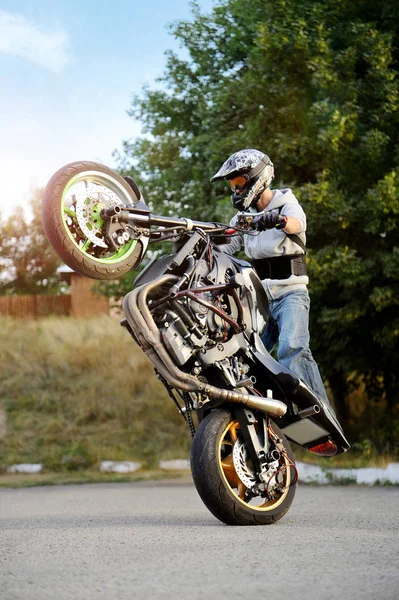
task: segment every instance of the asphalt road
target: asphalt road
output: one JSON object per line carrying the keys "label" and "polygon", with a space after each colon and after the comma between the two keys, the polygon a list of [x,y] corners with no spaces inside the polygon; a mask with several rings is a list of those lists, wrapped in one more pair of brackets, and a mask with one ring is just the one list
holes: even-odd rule
{"label": "asphalt road", "polygon": [[399,488],[337,487],[299,487],[291,510],[278,524],[264,527],[228,527],[218,522],[203,505],[190,482],[165,481],[151,483],[101,484],[0,490],[0,600],[165,599],[268,599],[345,600],[350,599],[397,600],[399,596]]}

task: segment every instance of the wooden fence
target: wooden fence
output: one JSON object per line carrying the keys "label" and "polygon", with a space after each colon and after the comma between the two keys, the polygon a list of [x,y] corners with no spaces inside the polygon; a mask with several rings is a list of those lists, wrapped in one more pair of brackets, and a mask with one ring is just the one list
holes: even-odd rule
{"label": "wooden fence", "polygon": [[0,296],[0,315],[21,319],[38,319],[51,315],[62,316],[71,314],[71,295],[65,295],[56,296],[50,295],[34,295],[16,296]]}

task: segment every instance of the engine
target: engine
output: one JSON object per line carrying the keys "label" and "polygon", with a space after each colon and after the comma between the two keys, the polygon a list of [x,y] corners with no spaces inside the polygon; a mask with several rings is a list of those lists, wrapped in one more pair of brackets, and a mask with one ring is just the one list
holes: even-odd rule
{"label": "engine", "polygon": [[[225,292],[218,293],[209,288],[216,284],[227,284],[238,271],[224,254],[221,260],[214,260],[211,266],[204,260],[198,260],[194,272],[187,286],[187,293],[171,300],[161,316],[157,319],[163,342],[174,361],[188,373],[197,376],[206,374],[206,369],[217,367],[227,384],[236,387],[246,376],[250,367],[241,359],[249,343],[243,331],[238,331],[236,326],[239,315],[237,304],[232,296]],[[245,301],[246,290],[241,290],[241,296]],[[195,293],[200,288],[205,291]],[[251,316],[247,313],[247,320]]]}

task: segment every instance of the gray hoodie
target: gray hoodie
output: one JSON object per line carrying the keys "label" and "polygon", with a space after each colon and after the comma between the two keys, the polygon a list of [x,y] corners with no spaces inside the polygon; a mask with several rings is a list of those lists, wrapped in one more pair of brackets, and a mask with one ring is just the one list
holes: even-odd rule
{"label": "gray hoodie", "polygon": [[[232,254],[240,250],[243,244],[248,258],[257,259],[304,253],[302,248],[281,230],[274,228],[266,231],[234,236],[229,243],[219,246],[223,251]],[[306,245],[306,216],[291,189],[287,188],[280,190],[273,190],[274,196],[264,212],[268,212],[278,209],[281,215],[296,217],[302,225],[298,235]],[[292,275],[286,279],[266,279],[262,281],[269,300],[276,299],[292,291],[305,290],[309,280],[307,276]],[[230,223],[233,228],[236,223],[236,215]],[[253,207],[247,211],[257,213],[257,209]]]}

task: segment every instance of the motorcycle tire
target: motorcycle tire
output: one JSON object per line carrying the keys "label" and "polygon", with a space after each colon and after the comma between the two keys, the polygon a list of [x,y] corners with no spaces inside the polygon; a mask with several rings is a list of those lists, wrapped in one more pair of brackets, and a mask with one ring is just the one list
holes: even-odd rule
{"label": "motorcycle tire", "polygon": [[191,452],[191,469],[195,486],[203,502],[214,516],[221,521],[229,525],[266,525],[275,523],[284,516],[291,506],[295,494],[297,473],[293,454],[288,442],[283,434],[275,424],[271,423],[272,430],[280,440],[285,451],[281,454],[281,460],[285,462],[285,466],[279,467],[280,475],[286,478],[281,494],[276,494],[274,501],[260,496],[246,500],[243,491],[245,487],[237,473],[233,458],[233,439],[228,439],[235,427],[235,438],[239,432],[239,424],[228,410],[217,409],[213,411],[202,421],[198,427],[193,440]]}
{"label": "motorcycle tire", "polygon": [[102,207],[109,208],[117,204],[121,206],[134,206],[139,200],[132,187],[124,178],[107,167],[95,162],[82,161],[68,164],[57,171],[48,182],[44,192],[42,206],[42,219],[44,230],[49,242],[62,261],[75,271],[90,278],[102,280],[115,280],[136,267],[140,263],[146,248],[140,240],[127,239],[119,249],[111,248],[104,235],[105,227],[100,215]]}

